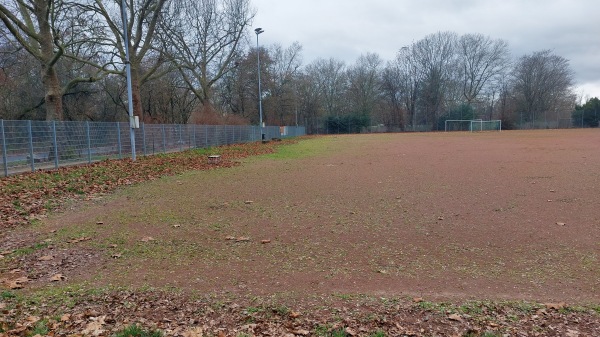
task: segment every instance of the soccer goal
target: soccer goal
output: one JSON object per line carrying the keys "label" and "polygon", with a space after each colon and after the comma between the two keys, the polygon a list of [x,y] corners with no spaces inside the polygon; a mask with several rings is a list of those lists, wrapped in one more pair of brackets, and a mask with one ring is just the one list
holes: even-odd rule
{"label": "soccer goal", "polygon": [[475,120],[445,120],[445,131],[467,131],[471,132],[482,131],[502,131],[501,120],[485,120],[477,119]]}

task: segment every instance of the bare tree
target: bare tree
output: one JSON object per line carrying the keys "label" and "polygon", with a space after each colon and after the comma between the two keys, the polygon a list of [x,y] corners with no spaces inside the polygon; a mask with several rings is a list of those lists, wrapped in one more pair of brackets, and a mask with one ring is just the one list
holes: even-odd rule
{"label": "bare tree", "polygon": [[509,68],[509,53],[507,41],[501,40],[494,40],[481,34],[467,34],[460,37],[457,44],[457,51],[460,61],[460,65],[462,88],[462,95],[469,105],[478,97],[484,87],[489,84],[494,77],[500,76]]}
{"label": "bare tree", "polygon": [[64,46],[61,42],[60,35],[55,24],[56,19],[64,6],[64,2],[59,0],[14,0],[7,4],[0,3],[0,19],[4,24],[6,29],[14,39],[14,43],[23,48],[38,61],[41,67],[41,81],[44,87],[45,93],[44,101],[46,105],[46,120],[62,119],[63,108],[62,103],[62,89],[56,69],[57,63],[64,53]]}
{"label": "bare tree", "polygon": [[202,104],[212,104],[212,89],[216,82],[235,68],[235,62],[242,55],[247,32],[255,15],[255,11],[251,8],[249,0],[184,0],[171,3],[171,11],[176,19],[172,21],[177,24],[170,24],[166,34],[162,36],[163,40],[168,41],[171,47],[171,56],[176,63],[186,83]]}
{"label": "bare tree", "polygon": [[420,105],[424,112],[425,123],[433,126],[437,125],[437,119],[445,106],[444,105],[451,95],[452,80],[456,78],[454,75],[457,67],[455,54],[456,34],[451,32],[439,32],[427,36],[413,44],[410,49],[412,53],[411,57],[415,64],[417,77],[420,84]]}
{"label": "bare tree", "polygon": [[163,9],[168,0],[127,0],[128,24],[127,28],[129,45],[125,47],[122,31],[122,18],[121,14],[122,6],[121,0],[89,0],[85,8],[89,11],[97,14],[104,19],[105,28],[110,32],[102,43],[109,52],[110,57],[101,64],[90,64],[105,69],[112,69],[114,73],[125,75],[122,66],[125,62],[126,58],[125,48],[128,48],[130,57],[132,88],[132,95],[134,111],[134,115],[143,117],[141,86],[146,82],[163,75],[169,70],[159,72],[165,61],[161,50],[157,46],[155,34],[164,13]]}
{"label": "bare tree", "polygon": [[379,79],[382,61],[378,54],[368,53],[365,55],[361,55],[354,66],[348,70],[348,74],[349,88],[348,92],[352,107],[355,113],[371,116],[375,110],[379,97]]}
{"label": "bare tree", "polygon": [[297,105],[296,98],[297,84],[296,82],[298,73],[302,60],[301,56],[302,46],[297,42],[295,42],[285,49],[280,45],[276,44],[271,47],[269,53],[271,61],[268,68],[268,75],[269,83],[266,83],[265,88],[269,93],[269,101],[273,111],[277,114],[277,121],[271,121],[283,125],[292,123],[292,119],[286,119],[286,116],[293,116]]}
{"label": "bare tree", "polygon": [[327,60],[323,59],[318,59],[314,61],[306,67],[306,75],[318,90],[320,98],[320,104],[326,114],[331,116],[345,113],[347,104],[344,97],[347,87],[347,76],[345,62],[331,58]]}
{"label": "bare tree", "polygon": [[573,107],[575,100],[572,92],[573,80],[573,72],[570,67],[568,60],[560,56],[554,54],[549,50],[535,52],[530,55],[526,55],[521,57],[516,64],[513,72],[514,84],[514,88],[520,108],[526,112],[526,121],[530,121],[534,123],[540,118],[541,114],[553,111],[560,105],[566,104],[563,102],[571,102]]}

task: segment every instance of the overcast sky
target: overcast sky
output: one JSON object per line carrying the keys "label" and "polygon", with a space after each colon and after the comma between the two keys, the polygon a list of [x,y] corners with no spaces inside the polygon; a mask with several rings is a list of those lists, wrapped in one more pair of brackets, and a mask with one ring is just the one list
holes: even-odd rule
{"label": "overcast sky", "polygon": [[548,49],[569,60],[575,75],[578,94],[600,97],[600,21],[598,17],[599,0],[286,0],[251,0],[257,12],[253,28],[260,27],[266,31],[260,35],[260,45],[277,43],[285,47],[297,40],[303,47],[303,59],[305,65],[317,58],[334,58],[353,64],[360,55],[369,52],[379,54],[383,60],[392,60],[399,49],[430,34],[440,31],[452,31],[459,34],[478,33],[506,40],[514,57]]}

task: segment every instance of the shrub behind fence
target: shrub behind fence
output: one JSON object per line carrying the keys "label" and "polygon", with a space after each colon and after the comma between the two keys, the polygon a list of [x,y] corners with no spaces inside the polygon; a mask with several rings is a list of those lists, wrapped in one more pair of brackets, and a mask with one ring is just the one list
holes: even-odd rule
{"label": "shrub behind fence", "polygon": [[[89,163],[110,158],[119,159],[131,156],[131,144],[128,123],[118,122],[69,122],[47,121],[14,121],[0,120],[0,162],[5,176],[16,173],[83,163]],[[142,124],[139,129],[135,129],[136,156],[181,151],[193,148],[204,148],[237,143],[253,142],[261,139],[259,126],[235,125],[194,125]],[[270,126],[263,128],[266,139],[300,136],[305,134],[305,127],[287,127]]]}

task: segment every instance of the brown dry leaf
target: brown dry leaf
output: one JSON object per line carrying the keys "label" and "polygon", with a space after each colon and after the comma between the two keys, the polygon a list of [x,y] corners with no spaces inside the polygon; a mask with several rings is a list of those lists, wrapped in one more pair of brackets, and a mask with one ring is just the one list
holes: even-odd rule
{"label": "brown dry leaf", "polygon": [[122,254],[120,253],[114,253],[116,254],[112,254],[111,257],[115,259],[121,258],[122,256]]}
{"label": "brown dry leaf", "polygon": [[38,261],[49,261],[54,259],[54,257],[50,255],[46,255],[48,256],[43,256],[39,258],[38,257]]}
{"label": "brown dry leaf", "polygon": [[246,242],[250,241],[250,238],[248,237],[238,237],[236,240],[236,242]]}
{"label": "brown dry leaf", "polygon": [[113,244],[109,245],[109,248],[117,248],[117,245],[116,244]]}
{"label": "brown dry leaf", "polygon": [[310,334],[311,333],[307,330],[303,329],[299,329],[292,331],[295,335],[297,335],[306,336]]}
{"label": "brown dry leaf", "polygon": [[40,317],[36,316],[30,316],[26,318],[27,321],[31,323],[35,323],[39,321],[40,319]]}
{"label": "brown dry leaf", "polygon": [[65,315],[61,316],[60,321],[62,322],[66,322],[70,320],[71,316],[70,314],[63,314]]}
{"label": "brown dry leaf", "polygon": [[195,328],[190,328],[190,329],[182,333],[182,336],[185,337],[201,337],[203,336],[203,332],[202,328],[198,327],[193,327]]}
{"label": "brown dry leaf", "polygon": [[13,253],[15,251],[9,250],[4,251],[0,252],[0,255],[9,255]]}
{"label": "brown dry leaf", "polygon": [[557,225],[561,226],[565,226],[566,224],[567,223],[560,222],[556,222]]}
{"label": "brown dry leaf", "polygon": [[15,282],[20,283],[27,283],[29,280],[27,276],[24,276],[20,277],[14,280]]}
{"label": "brown dry leaf", "polygon": [[105,331],[106,330],[102,329],[102,324],[99,322],[94,321],[87,324],[85,329],[82,332],[83,335],[87,335],[98,336],[104,333]]}
{"label": "brown dry leaf", "polygon": [[298,312],[291,311],[289,315],[292,318],[298,318],[301,314]]}
{"label": "brown dry leaf", "polygon": [[148,236],[149,237],[144,237],[139,241],[146,242],[154,241],[156,240],[152,237]]}
{"label": "brown dry leaf", "polygon": [[266,244],[271,242],[271,240],[269,239],[264,239],[266,240],[262,240],[261,243],[262,244]]}
{"label": "brown dry leaf", "polygon": [[566,304],[563,302],[560,302],[556,303],[546,303],[544,304],[547,310],[548,309],[554,309],[556,310],[564,308]]}
{"label": "brown dry leaf", "polygon": [[357,334],[354,330],[348,327],[345,330],[346,334],[350,335],[351,336],[356,336]]}
{"label": "brown dry leaf", "polygon": [[49,278],[49,281],[54,282],[62,281],[66,279],[66,277],[64,275],[60,274],[56,274]]}
{"label": "brown dry leaf", "polygon": [[177,228],[180,228],[182,226],[180,224],[176,224],[171,227]]}
{"label": "brown dry leaf", "polygon": [[254,202],[250,200],[246,200],[245,203],[246,204],[251,204]]}
{"label": "brown dry leaf", "polygon": [[449,320],[458,321],[458,322],[462,322],[463,320],[461,316],[457,314],[450,314],[448,317]]}
{"label": "brown dry leaf", "polygon": [[3,259],[4,257],[4,256],[0,254],[0,259]]}
{"label": "brown dry leaf", "polygon": [[236,238],[232,236],[228,236],[224,239],[229,241],[236,240]]}
{"label": "brown dry leaf", "polygon": [[20,269],[13,269],[9,271],[10,274],[14,274],[22,272],[22,270]]}
{"label": "brown dry leaf", "polygon": [[223,331],[219,331],[218,333],[218,337],[226,337],[226,335]]}
{"label": "brown dry leaf", "polygon": [[21,289],[25,286],[21,283],[14,281],[6,281],[5,283],[6,287],[7,287],[12,290]]}
{"label": "brown dry leaf", "polygon": [[419,297],[415,297],[414,299],[413,297],[413,302],[418,303],[423,302],[423,298]]}
{"label": "brown dry leaf", "polygon": [[98,225],[102,225],[105,223],[101,221],[97,221],[96,224]]}
{"label": "brown dry leaf", "polygon": [[578,337],[580,334],[580,332],[576,330],[568,329],[567,330],[566,336],[569,337]]}

